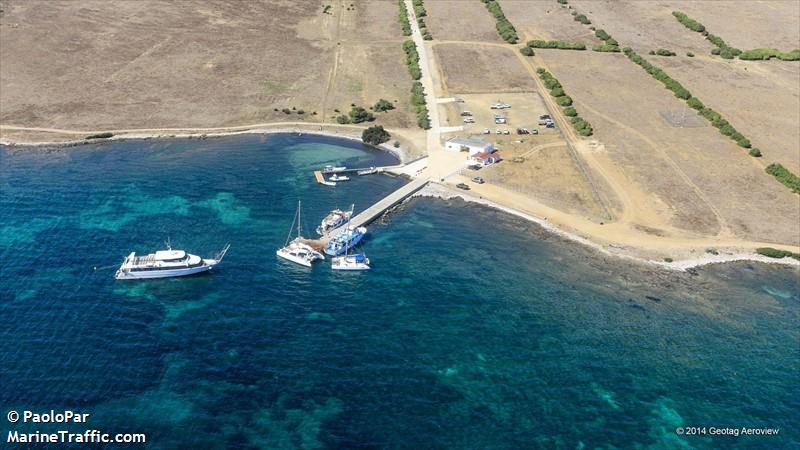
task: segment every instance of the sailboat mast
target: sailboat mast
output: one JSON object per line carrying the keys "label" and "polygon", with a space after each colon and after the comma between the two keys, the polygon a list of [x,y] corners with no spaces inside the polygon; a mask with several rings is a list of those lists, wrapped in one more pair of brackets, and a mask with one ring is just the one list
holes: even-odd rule
{"label": "sailboat mast", "polygon": [[298,238],[301,237],[301,222],[302,224],[301,217],[301,202],[302,201],[298,200],[298,207],[297,214],[298,228],[297,226],[298,234]]}

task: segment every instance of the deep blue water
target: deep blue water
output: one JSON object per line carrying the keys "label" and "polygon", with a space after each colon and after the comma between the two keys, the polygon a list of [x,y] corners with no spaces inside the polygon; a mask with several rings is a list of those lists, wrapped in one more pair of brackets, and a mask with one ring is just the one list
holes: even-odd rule
{"label": "deep blue water", "polygon": [[[11,425],[4,420],[7,410],[68,408],[93,413],[89,427],[109,432],[146,432],[150,448],[565,448],[800,448],[796,417],[800,416],[800,276],[794,270],[755,264],[734,264],[702,268],[695,275],[668,273],[602,256],[508,215],[459,201],[414,199],[371,228],[365,248],[375,267],[370,273],[333,273],[327,263],[308,269],[277,260],[274,252],[283,242],[300,198],[308,231],[334,206],[364,208],[405,182],[382,174],[357,178],[333,188],[315,184],[311,171],[329,163],[366,166],[394,163],[393,157],[344,141],[287,135],[249,135],[206,140],[130,141],[57,150],[0,148],[0,397],[3,444],[9,430],[52,430],[45,425]],[[168,236],[174,247],[209,256],[230,241],[230,253],[214,273],[188,278],[136,282],[113,280],[113,268],[131,251],[146,253],[160,248]],[[780,427],[778,437],[679,436],[676,427]]]}

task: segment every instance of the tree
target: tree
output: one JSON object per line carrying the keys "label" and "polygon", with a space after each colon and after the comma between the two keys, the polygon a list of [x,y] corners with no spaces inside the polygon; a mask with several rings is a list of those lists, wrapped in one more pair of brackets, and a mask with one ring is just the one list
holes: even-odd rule
{"label": "tree", "polygon": [[535,54],[534,50],[530,47],[526,46],[520,49],[520,51],[523,55],[528,56],[534,56]]}
{"label": "tree", "polygon": [[340,124],[348,124],[350,123],[350,119],[346,115],[342,114],[343,115],[338,115],[336,118],[336,122]]}
{"label": "tree", "polygon": [[351,123],[361,123],[367,121],[374,121],[374,115],[362,107],[358,106],[354,106],[349,113]]}
{"label": "tree", "polygon": [[565,109],[564,108],[563,112],[566,116],[570,117],[574,117],[578,115],[577,111],[573,108],[571,107],[569,107]]}
{"label": "tree", "polygon": [[390,110],[395,109],[393,103],[387,100],[380,98],[375,104],[373,108],[375,111],[382,112]]}
{"label": "tree", "polygon": [[369,144],[375,145],[379,145],[389,140],[391,136],[389,132],[384,129],[382,125],[375,125],[365,129],[362,133],[362,141]]}

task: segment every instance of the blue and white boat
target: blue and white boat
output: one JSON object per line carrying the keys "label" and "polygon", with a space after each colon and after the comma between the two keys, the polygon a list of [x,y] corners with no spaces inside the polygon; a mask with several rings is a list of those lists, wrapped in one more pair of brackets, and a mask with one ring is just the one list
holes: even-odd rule
{"label": "blue and white boat", "polygon": [[332,256],[337,256],[342,254],[359,243],[366,234],[367,230],[366,227],[360,227],[348,226],[347,228],[333,236],[324,250],[325,253]]}
{"label": "blue and white boat", "polygon": [[356,254],[352,254],[333,258],[332,263],[332,270],[347,270],[351,271],[358,270],[370,270],[370,261],[363,252]]}

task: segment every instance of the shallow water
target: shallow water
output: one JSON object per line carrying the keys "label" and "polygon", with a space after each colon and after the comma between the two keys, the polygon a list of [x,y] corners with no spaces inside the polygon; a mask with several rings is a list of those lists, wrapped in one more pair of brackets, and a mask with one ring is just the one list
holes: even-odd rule
{"label": "shallow water", "polygon": [[[288,135],[248,135],[207,140],[131,141],[53,151],[0,148],[0,402],[1,410],[70,408],[92,413],[91,427],[110,432],[147,432],[150,448],[799,448],[800,440],[793,417],[800,415],[800,305],[800,277],[796,271],[758,264],[733,264],[702,268],[697,275],[669,273],[599,255],[506,214],[456,200],[415,199],[396,210],[385,223],[372,224],[365,248],[375,267],[370,273],[333,273],[327,263],[310,270],[277,260],[273,251],[284,242],[298,198],[303,201],[304,227],[310,231],[333,206],[364,208],[405,182],[382,175],[359,177],[333,188],[315,184],[311,171],[329,163],[362,166],[392,164],[392,157],[346,141]],[[208,257],[229,241],[232,249],[214,273],[189,278],[133,282],[114,281],[113,268],[129,251],[150,252],[169,236],[173,245]],[[676,427],[780,427],[778,437],[678,436]],[[51,428],[4,423],[0,431]]]}

